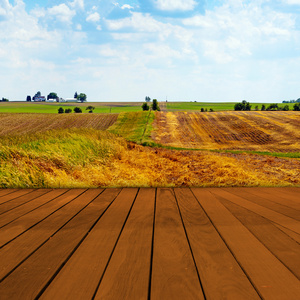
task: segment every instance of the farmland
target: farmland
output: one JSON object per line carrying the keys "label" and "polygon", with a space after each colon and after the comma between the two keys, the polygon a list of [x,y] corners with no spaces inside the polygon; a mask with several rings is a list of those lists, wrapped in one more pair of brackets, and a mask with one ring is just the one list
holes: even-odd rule
{"label": "farmland", "polygon": [[239,150],[277,152],[299,152],[300,146],[300,123],[299,112],[278,112],[266,111],[264,112],[227,112],[201,113],[197,112],[193,113],[181,112],[164,112],[156,113],[156,117],[153,125],[154,129],[152,133],[152,137],[155,142],[162,145],[183,148],[191,148],[211,150],[211,149],[226,150]]}
{"label": "farmland", "polygon": [[82,108],[83,113],[87,113],[86,108],[87,106],[91,105],[95,107],[94,113],[115,113],[135,111],[140,111],[142,103],[140,102],[97,102],[75,103],[68,103],[64,102],[60,103],[33,102],[32,102],[4,102],[0,104],[0,113],[58,113],[58,108],[63,107],[64,109],[69,108],[73,110],[76,106]]}
{"label": "farmland", "polygon": [[[0,152],[0,188],[77,187],[110,187],[143,186],[147,187],[168,186],[296,186],[300,186],[300,160],[292,157],[299,157],[300,136],[299,131],[299,112],[209,112],[205,113],[193,112],[124,112],[117,114],[0,114],[0,135],[1,139]],[[261,152],[268,155],[256,155]],[[140,144],[153,146],[147,147]]]}

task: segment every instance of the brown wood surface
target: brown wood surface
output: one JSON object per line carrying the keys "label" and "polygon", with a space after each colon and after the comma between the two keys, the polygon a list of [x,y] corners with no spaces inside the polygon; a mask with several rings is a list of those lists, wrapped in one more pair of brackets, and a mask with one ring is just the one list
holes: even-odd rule
{"label": "brown wood surface", "polygon": [[154,232],[153,261],[151,287],[151,299],[204,299],[197,272],[181,220],[173,190],[171,189],[159,189],[157,193],[155,223]]}
{"label": "brown wood surface", "polygon": [[299,188],[126,188],[124,189],[22,190],[10,189],[0,190],[0,207],[2,211],[0,218],[0,300],[23,299],[191,299],[300,299],[300,232],[299,209],[300,205]]}
{"label": "brown wood surface", "polygon": [[[243,226],[227,209],[223,204],[219,202],[216,196],[220,194],[227,197],[228,193],[215,188],[210,190],[198,189],[192,189],[200,203],[207,213],[216,228],[228,246],[234,254],[244,271],[248,276],[257,290],[263,298],[272,299],[299,299],[300,289],[300,282],[263,244],[258,241],[256,237],[251,234],[248,229]],[[232,195],[233,200],[236,197]],[[239,200],[242,202],[243,198]]]}

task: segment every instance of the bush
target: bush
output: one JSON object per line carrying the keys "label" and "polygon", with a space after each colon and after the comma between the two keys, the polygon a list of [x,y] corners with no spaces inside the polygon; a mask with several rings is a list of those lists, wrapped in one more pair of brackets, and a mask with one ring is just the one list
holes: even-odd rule
{"label": "bush", "polygon": [[66,110],[65,108],[65,113],[72,113],[72,109],[68,108]]}
{"label": "bush", "polygon": [[278,104],[274,103],[272,104],[270,104],[267,108],[266,110],[268,111],[272,110],[270,111],[275,111],[279,110]]}
{"label": "bush", "polygon": [[284,111],[289,111],[289,105],[285,105],[282,109]]}
{"label": "bush", "polygon": [[74,110],[75,113],[82,113],[82,109],[79,107],[75,107]]}
{"label": "bush", "polygon": [[204,108],[201,108],[201,112],[204,112],[205,111]]}
{"label": "bush", "polygon": [[300,111],[300,103],[296,103],[293,107],[294,109],[294,111]]}
{"label": "bush", "polygon": [[146,102],[144,103],[143,103],[142,107],[143,111],[147,111],[151,108],[149,106]]}
{"label": "bush", "polygon": [[261,108],[261,111],[265,111],[266,110],[266,106],[263,104]]}
{"label": "bush", "polygon": [[210,112],[214,112],[214,111],[211,107],[209,110]]}
{"label": "bush", "polygon": [[60,114],[64,113],[64,109],[61,107],[59,107],[58,112]]}

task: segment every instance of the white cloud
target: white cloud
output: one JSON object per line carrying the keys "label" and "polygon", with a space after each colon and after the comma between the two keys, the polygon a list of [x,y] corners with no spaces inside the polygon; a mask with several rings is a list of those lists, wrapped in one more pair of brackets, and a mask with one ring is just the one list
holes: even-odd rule
{"label": "white cloud", "polygon": [[84,0],[75,0],[73,2],[69,2],[67,3],[71,6],[70,7],[77,9],[76,8],[82,9],[80,10],[84,10]]}
{"label": "white cloud", "polygon": [[196,1],[192,0],[156,0],[154,2],[156,6],[159,10],[168,11],[188,11],[193,10],[196,5],[197,5]]}
{"label": "white cloud", "polygon": [[130,4],[124,4],[125,5],[121,6],[121,9],[132,9],[135,7],[128,5]]}
{"label": "white cloud", "polygon": [[65,3],[49,8],[48,7],[48,11],[49,15],[51,15],[55,17],[60,21],[66,23],[70,23],[72,22],[72,18],[76,15],[76,12],[70,9]]}
{"label": "white cloud", "polygon": [[100,20],[100,16],[98,12],[94,12],[94,13],[89,14],[87,18],[86,19],[87,22],[98,22]]}

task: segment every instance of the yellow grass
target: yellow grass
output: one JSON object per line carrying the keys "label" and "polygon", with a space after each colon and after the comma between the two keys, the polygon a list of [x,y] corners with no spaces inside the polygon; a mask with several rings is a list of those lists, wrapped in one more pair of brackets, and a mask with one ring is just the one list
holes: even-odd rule
{"label": "yellow grass", "polygon": [[0,147],[0,169],[1,187],[14,188],[39,188],[43,187],[54,188],[65,187],[69,188],[80,187],[124,187],[135,186],[139,187],[176,186],[291,186],[300,185],[300,164],[299,160],[262,157],[254,155],[238,154],[221,154],[205,152],[180,151],[149,148],[126,142],[124,139],[109,133],[92,129],[65,129],[27,135],[2,138],[2,143]]}

